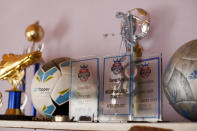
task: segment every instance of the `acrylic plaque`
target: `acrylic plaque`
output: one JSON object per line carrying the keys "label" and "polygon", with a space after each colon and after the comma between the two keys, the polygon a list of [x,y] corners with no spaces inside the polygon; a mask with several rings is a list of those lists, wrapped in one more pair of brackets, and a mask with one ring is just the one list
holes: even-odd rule
{"label": "acrylic plaque", "polygon": [[71,61],[71,95],[69,108],[69,113],[70,119],[72,119],[75,121],[97,121],[98,119],[98,99],[99,79],[99,58],[86,58],[88,59],[83,59],[75,60]]}
{"label": "acrylic plaque", "polygon": [[132,96],[133,106],[132,120],[137,121],[160,121],[161,119],[161,112],[162,106],[161,108],[162,103],[161,98],[162,98],[161,89],[161,57],[159,56],[155,56],[157,57],[142,58],[135,61],[135,66],[137,70],[137,74],[135,78],[134,79],[134,85],[133,92]]}
{"label": "acrylic plaque", "polygon": [[111,121],[118,122],[122,122],[127,121],[131,113],[131,98],[130,94],[132,83],[130,75],[132,70],[131,69],[131,64],[130,62],[132,57],[129,55],[125,55],[123,56],[106,57],[104,58],[103,69],[103,81],[102,100],[101,113],[100,117],[100,121],[108,122]]}

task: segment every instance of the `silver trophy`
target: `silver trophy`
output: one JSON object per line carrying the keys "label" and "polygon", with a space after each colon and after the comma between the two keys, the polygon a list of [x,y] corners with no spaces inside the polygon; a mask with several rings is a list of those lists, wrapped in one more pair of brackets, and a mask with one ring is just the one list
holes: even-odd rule
{"label": "silver trophy", "polygon": [[[150,15],[143,9],[139,8],[135,8],[135,9],[130,10],[126,13],[120,12],[119,11],[116,15],[117,18],[122,18],[121,29],[121,35],[122,37],[120,49],[120,53],[121,55],[128,54],[132,54],[136,57],[140,57],[142,55],[143,49],[140,49],[141,48],[143,47],[139,46],[139,45],[138,41],[145,37],[148,33],[150,25]],[[140,50],[142,51],[140,52],[139,50]],[[125,49],[127,50],[124,50]]]}
{"label": "silver trophy", "polygon": [[103,91],[104,95],[103,100],[103,108],[102,112],[103,116],[109,115],[108,116],[108,117],[103,118],[104,120],[127,121],[129,116],[132,114],[132,109],[131,102],[130,98],[132,91],[130,90],[134,88],[134,86],[135,82],[133,82],[134,78],[137,74],[137,69],[134,62],[136,58],[142,56],[143,50],[142,46],[138,43],[142,38],[146,36],[149,30],[150,21],[150,17],[146,11],[142,9],[138,8],[134,8],[136,9],[129,10],[127,13],[119,12],[116,15],[116,17],[122,19],[121,24],[121,34],[122,38],[120,46],[120,56],[110,57],[108,57],[104,58],[104,78]]}
{"label": "silver trophy", "polygon": [[[132,75],[133,79],[135,77],[137,73],[137,69],[134,64],[130,62],[135,61],[136,56],[137,57],[141,57],[143,52],[143,49],[141,45],[139,45],[138,41],[145,37],[147,34],[149,30],[150,21],[150,17],[148,13],[144,10],[139,8],[135,8],[135,9],[130,10],[126,13],[120,12],[119,11],[116,15],[117,18],[122,18],[121,29],[121,35],[122,37],[120,49],[120,54],[121,56],[126,55],[131,55],[133,56],[131,60],[129,59],[124,59],[129,57],[123,57],[119,60],[122,62],[123,66],[122,72],[121,75],[117,76],[112,75],[112,79],[114,78],[117,80],[111,85],[116,85],[113,87],[114,91],[113,93],[112,91],[111,104],[115,104],[117,100],[121,95],[125,95],[129,93],[129,87],[128,85],[127,89],[123,89],[124,81],[122,80],[130,80],[128,79],[132,76],[129,74],[134,74]],[[131,63],[132,65],[132,71],[130,71],[131,67],[130,69]],[[114,77],[119,77],[118,79]],[[116,86],[117,84],[118,82],[118,86]]]}

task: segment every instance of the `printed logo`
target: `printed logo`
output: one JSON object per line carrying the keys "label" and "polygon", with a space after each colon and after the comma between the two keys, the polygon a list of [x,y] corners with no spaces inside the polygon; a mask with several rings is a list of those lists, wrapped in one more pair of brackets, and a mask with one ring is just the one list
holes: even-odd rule
{"label": "printed logo", "polygon": [[149,77],[151,73],[151,69],[149,65],[146,63],[144,65],[143,63],[140,67],[140,72],[139,72],[141,77],[145,79]]}
{"label": "printed logo", "polygon": [[115,75],[119,74],[123,71],[123,67],[120,61],[121,60],[117,58],[116,60],[113,60],[114,64],[112,65],[111,70]]}
{"label": "printed logo", "polygon": [[188,75],[189,79],[196,79],[197,77],[197,70],[194,70],[189,76]]}
{"label": "printed logo", "polygon": [[79,69],[78,78],[81,80],[79,81],[86,82],[90,76],[90,71],[89,73],[88,65],[83,65],[81,66],[80,67],[80,71]]}

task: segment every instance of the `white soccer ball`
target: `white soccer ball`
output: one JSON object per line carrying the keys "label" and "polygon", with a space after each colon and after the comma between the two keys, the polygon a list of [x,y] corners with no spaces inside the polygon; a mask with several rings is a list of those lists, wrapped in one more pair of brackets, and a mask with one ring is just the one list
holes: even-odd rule
{"label": "white soccer ball", "polygon": [[173,108],[179,113],[186,118],[190,120],[197,121],[197,86],[196,88],[197,82],[197,40],[193,40],[185,44],[178,49],[171,58],[167,67],[164,74],[163,83],[163,88],[168,99]]}
{"label": "white soccer ball", "polygon": [[50,118],[55,115],[68,115],[69,111],[69,104],[70,84],[70,75],[71,77],[70,70],[70,59],[68,58],[57,58],[47,63],[40,68],[36,73],[32,81],[31,90],[32,101],[35,108],[39,113]]}

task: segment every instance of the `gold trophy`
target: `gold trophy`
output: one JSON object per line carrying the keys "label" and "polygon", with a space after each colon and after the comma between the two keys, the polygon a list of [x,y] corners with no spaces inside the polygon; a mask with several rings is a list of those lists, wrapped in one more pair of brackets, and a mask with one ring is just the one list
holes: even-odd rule
{"label": "gold trophy", "polygon": [[5,54],[2,56],[2,60],[0,63],[0,80],[8,80],[8,81],[12,86],[13,87],[9,90],[6,91],[9,92],[8,108],[6,111],[6,115],[23,115],[23,114],[20,109],[21,103],[20,104],[21,98],[21,92],[22,92],[18,87],[21,83],[24,77],[25,73],[24,69],[37,62],[41,59],[42,55],[41,51],[39,50],[36,51],[34,45],[35,47],[35,42],[39,42],[43,38],[44,34],[44,32],[41,26],[40,26],[37,21],[36,23],[29,26],[27,28],[25,33],[28,40],[33,42],[31,49],[29,53],[17,55],[15,54]]}

